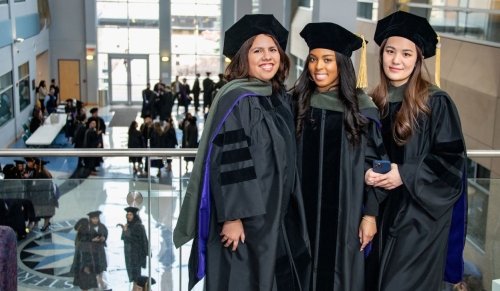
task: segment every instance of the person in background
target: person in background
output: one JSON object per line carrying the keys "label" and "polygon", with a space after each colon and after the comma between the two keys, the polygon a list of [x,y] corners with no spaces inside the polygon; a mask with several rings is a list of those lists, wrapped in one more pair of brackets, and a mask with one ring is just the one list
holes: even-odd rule
{"label": "person in background", "polygon": [[[162,148],[162,140],[163,130],[161,125],[160,122],[154,122],[153,125],[153,129],[151,133],[151,140],[150,147],[153,148]],[[161,170],[164,166],[163,162],[163,158],[156,158],[151,160],[151,166],[152,168],[156,168],[158,169],[157,174],[157,178],[161,177]]]}
{"label": "person in background", "polygon": [[[129,149],[132,148],[144,148],[144,145],[141,133],[138,129],[138,124],[135,120],[133,121],[132,121],[129,127],[128,134],[128,141],[127,145]],[[129,157],[129,162],[132,163],[133,167],[133,174],[135,175],[141,172],[142,172],[143,166],[142,161],[142,157]]]}
{"label": "person in background", "polygon": [[107,246],[106,243],[108,235],[108,230],[105,225],[101,223],[100,218],[102,212],[97,210],[88,213],[89,221],[89,232],[91,245],[91,249],[93,261],[93,271],[96,275],[98,284],[102,291],[108,289],[107,284],[104,279],[104,273],[107,269],[107,263],[105,247]]}
{"label": "person in background", "polygon": [[133,282],[134,288],[136,288],[137,282],[141,275],[141,267],[145,269],[147,259],[149,252],[149,245],[144,226],[138,214],[139,209],[135,207],[125,207],[127,221],[125,225],[121,224],[117,224],[122,228],[122,233],[121,238],[124,243],[124,249],[125,261],[129,282]]}
{"label": "person in background", "polygon": [[[87,148],[92,149],[103,148],[96,128],[96,119],[89,118],[87,122],[88,127],[85,133],[83,144],[83,148]],[[89,171],[91,175],[96,175],[97,171],[96,167],[98,167],[100,158],[98,157],[84,157],[84,164],[85,168]]]}
{"label": "person in background", "polygon": [[[176,134],[172,117],[170,117],[167,121],[163,132],[162,139],[162,147],[167,148],[176,148],[178,144]],[[166,163],[167,161],[166,170],[168,172],[172,172],[172,159],[167,158]]]}
{"label": "person in background", "polygon": [[[143,123],[140,127],[141,136],[143,141],[143,145],[146,149],[151,147],[151,138],[153,130],[153,123],[152,119],[150,115],[146,115],[144,118],[144,122]],[[145,162],[144,170],[147,174],[149,171],[149,157],[146,157]]]}
{"label": "person in background", "polygon": [[196,76],[193,85],[192,90],[194,101],[195,112],[198,112],[199,110],[199,96],[201,91],[199,77],[200,79],[200,74],[196,72]]}
{"label": "person in background", "polygon": [[[75,120],[73,138],[72,140],[74,145],[75,150],[76,149],[81,148],[85,148],[85,138],[87,129],[86,124],[86,114],[76,115]],[[77,168],[84,167],[85,165],[84,160],[85,158],[78,156]]]}
{"label": "person in background", "polygon": [[141,118],[148,114],[153,114],[154,103],[155,99],[155,92],[150,89],[151,84],[147,82],[147,87],[142,92],[142,103],[141,114]]}
{"label": "person in background", "polygon": [[183,82],[181,85],[180,89],[179,102],[179,107],[181,104],[185,107],[185,111],[183,112],[188,112],[188,109],[191,102],[190,93],[190,88],[186,78],[183,78]]}
{"label": "person in background", "polygon": [[71,268],[71,272],[73,275],[73,285],[78,287],[82,290],[89,290],[94,288],[98,288],[97,275],[94,269],[94,259],[92,250],[92,246],[90,230],[90,221],[86,218],[80,218],[74,226],[76,232],[75,243],[75,251]]}
{"label": "person in background", "polygon": [[[183,126],[183,142],[184,140],[183,148],[197,148],[198,146],[198,133],[197,120],[195,116],[189,115],[187,121]],[[190,161],[194,163],[195,158],[193,157],[185,157],[184,159],[186,163],[186,171],[188,171],[188,167]]]}
{"label": "person in background", "polygon": [[67,99],[66,102],[65,108],[66,118],[66,122],[64,130],[65,130],[65,135],[69,143],[73,143],[73,139],[75,130],[76,120],[76,108],[73,103],[73,99]]}
{"label": "person in background", "polygon": [[203,81],[202,83],[203,85],[203,96],[204,108],[210,108],[212,101],[212,96],[214,84],[213,80],[210,79],[210,76],[211,72],[206,72],[206,77]]}
{"label": "person in background", "polygon": [[[365,183],[388,191],[381,222],[381,242],[382,250],[378,286],[380,291],[393,290],[439,290],[443,280],[454,284],[462,280],[463,266],[463,251],[465,240],[467,184],[467,163],[466,150],[458,112],[450,96],[436,85],[432,84],[424,74],[425,66],[424,59],[435,55],[438,45],[437,34],[425,18],[402,11],[398,11],[378,21],[374,38],[380,47],[379,58],[380,81],[371,94],[381,113],[382,119],[382,133],[385,147],[391,162],[391,170],[383,175],[370,169],[366,172]],[[439,74],[435,82],[439,84]]]}
{"label": "person in background", "polygon": [[55,94],[55,88],[53,87],[52,86],[49,90],[49,92],[44,101],[44,105],[47,113],[49,115],[57,111],[57,98]]}
{"label": "person in background", "polygon": [[305,66],[293,89],[293,97],[297,104],[296,123],[296,133],[299,145],[299,165],[301,169],[301,183],[309,236],[311,241],[313,272],[310,282],[310,290],[339,290],[362,291],[371,289],[365,288],[364,279],[365,258],[364,250],[377,232],[376,221],[379,205],[372,187],[365,187],[364,180],[365,170],[370,168],[374,160],[380,160],[385,153],[379,127],[379,113],[377,107],[365,93],[356,86],[356,76],[351,57],[352,53],[365,45],[364,40],[336,23],[323,22],[307,24],[300,33],[309,48]]}
{"label": "person in background", "polygon": [[30,119],[29,129],[31,133],[34,133],[44,122],[44,118],[43,114],[42,109],[35,107],[34,107],[31,120]]}
{"label": "person in background", "polygon": [[[103,140],[103,135],[106,134],[106,125],[103,118],[99,116],[97,107],[95,107],[90,110],[91,116],[89,119],[89,123],[91,119],[96,121],[96,125],[95,129],[97,134],[99,143],[98,144],[97,148],[103,148],[104,145]],[[94,160],[96,161],[95,167],[101,166],[99,165],[104,162],[102,157],[98,157]]]}
{"label": "person in background", "polygon": [[48,94],[48,88],[47,88],[45,80],[41,80],[39,83],[38,87],[36,88],[37,102],[37,106],[34,106],[40,108],[43,115],[45,113],[45,109],[44,102],[45,98]]}
{"label": "person in background", "polygon": [[56,98],[56,104],[59,104],[60,90],[59,86],[56,83],[55,79],[53,78],[52,77],[51,82],[49,89],[54,89],[54,95]]}
{"label": "person in background", "polygon": [[221,73],[217,75],[219,79],[217,83],[215,83],[214,88],[214,90],[212,94],[212,100],[213,100],[218,92],[227,82],[224,78],[224,75]]}
{"label": "person in background", "polygon": [[285,91],[284,83],[291,65],[285,52],[289,32],[271,15],[255,14],[244,16],[225,32],[223,54],[232,60],[226,70],[226,78],[229,82],[219,90],[208,115],[178,221],[174,231],[174,244],[178,247],[194,238],[189,261],[189,290],[205,276],[205,287],[207,291],[237,290],[242,291],[267,290],[303,290],[309,267],[308,263],[310,256],[300,193],[296,186],[297,171],[293,113],[290,100]]}

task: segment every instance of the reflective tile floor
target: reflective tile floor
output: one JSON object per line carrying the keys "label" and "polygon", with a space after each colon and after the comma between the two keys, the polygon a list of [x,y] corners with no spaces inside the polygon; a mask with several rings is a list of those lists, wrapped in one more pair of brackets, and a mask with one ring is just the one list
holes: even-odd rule
{"label": "reflective tile floor", "polygon": [[[76,232],[73,227],[78,218],[87,217],[88,211],[101,210],[101,221],[107,228],[109,232],[106,251],[108,268],[104,276],[110,290],[131,290],[133,285],[129,282],[125,266],[123,242],[121,238],[121,228],[115,226],[119,223],[125,223],[125,208],[133,201],[140,209],[139,214],[146,229],[151,245],[151,259],[146,269],[142,269],[142,275],[152,277],[156,282],[150,290],[187,290],[188,275],[187,266],[190,249],[189,245],[176,250],[172,244],[172,235],[179,209],[179,197],[187,185],[192,163],[186,172],[184,160],[174,159],[172,172],[167,172],[165,168],[161,169],[162,177],[156,178],[157,170],[153,168],[151,172],[151,188],[149,188],[148,177],[133,177],[131,165],[126,157],[104,158],[104,162],[99,169],[97,176],[90,176],[85,179],[68,179],[73,173],[76,167],[76,157],[65,158],[47,157],[50,162],[47,166],[55,178],[54,182],[59,186],[61,193],[55,215],[51,219],[51,225],[48,231],[43,232],[37,227],[24,239],[18,242],[18,290],[81,290],[73,285],[73,279],[70,272],[74,254]],[[110,127],[104,138],[104,148],[126,148],[128,127]],[[110,108],[103,108],[101,114],[108,124],[114,114]],[[143,201],[127,199],[128,192],[139,191],[143,197]],[[61,147],[71,147],[66,142],[64,135],[60,134],[55,142]],[[198,116],[200,137],[203,127],[203,117],[200,112]],[[2,165],[12,162],[13,158],[0,158]],[[11,147],[24,147],[21,140]],[[138,107],[136,120],[142,124]],[[181,131],[177,130],[179,145],[182,137]],[[183,117],[183,113],[175,116],[179,122]],[[201,283],[194,290],[203,290]]]}

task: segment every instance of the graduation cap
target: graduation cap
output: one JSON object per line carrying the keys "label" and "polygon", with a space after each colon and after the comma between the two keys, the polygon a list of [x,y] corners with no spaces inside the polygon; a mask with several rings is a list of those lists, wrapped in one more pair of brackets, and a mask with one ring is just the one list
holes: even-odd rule
{"label": "graduation cap", "polygon": [[406,38],[415,43],[422,51],[424,58],[433,57],[436,53],[436,48],[438,41],[436,33],[427,20],[427,19],[413,14],[402,11],[398,11],[378,21],[376,28],[374,39],[376,43],[380,46],[384,40],[392,36],[398,36]]}
{"label": "graduation cap", "polygon": [[95,217],[99,217],[102,212],[98,210],[97,211],[93,211],[86,214],[90,217],[89,218]]}
{"label": "graduation cap", "polygon": [[357,50],[362,47],[363,39],[341,26],[334,23],[324,22],[319,23],[308,23],[299,34],[306,42],[310,50],[321,48],[332,50],[347,56],[350,57],[353,51]]}
{"label": "graduation cap", "polygon": [[15,164],[18,165],[24,165],[25,163],[25,161],[21,160],[14,160]]}
{"label": "graduation cap", "polygon": [[26,157],[24,158],[26,162],[33,162],[36,160],[34,158],[30,157]]}
{"label": "graduation cap", "polygon": [[272,14],[253,14],[249,15],[247,14],[233,25],[225,32],[223,53],[226,57],[231,58],[236,54],[244,42],[255,35],[264,34],[272,35],[276,39],[283,50],[286,50],[286,48],[288,37],[288,32]]}
{"label": "graduation cap", "polygon": [[34,158],[33,160],[35,163],[36,164],[43,166],[51,162],[47,161],[37,158]]}
{"label": "graduation cap", "polygon": [[435,79],[436,85],[440,86],[440,50],[439,37],[429,23],[426,18],[402,11],[397,11],[378,21],[374,37],[375,42],[380,46],[384,40],[392,36],[400,36],[408,39],[421,49],[424,58],[428,58],[436,55],[435,70]]}
{"label": "graduation cap", "polygon": [[351,58],[352,52],[362,48],[361,54],[360,65],[358,72],[357,88],[364,88],[368,87],[367,81],[366,58],[366,42],[363,36],[358,36],[341,26],[337,24],[329,22],[322,22],[318,23],[308,23],[299,34],[306,42],[310,50],[318,48],[328,49],[337,52]]}
{"label": "graduation cap", "polygon": [[98,108],[97,107],[93,107],[95,108],[90,109],[90,113],[93,114],[97,112],[98,112]]}
{"label": "graduation cap", "polygon": [[127,212],[130,212],[136,214],[139,210],[139,209],[135,207],[129,206],[130,207],[126,207],[124,210]]}

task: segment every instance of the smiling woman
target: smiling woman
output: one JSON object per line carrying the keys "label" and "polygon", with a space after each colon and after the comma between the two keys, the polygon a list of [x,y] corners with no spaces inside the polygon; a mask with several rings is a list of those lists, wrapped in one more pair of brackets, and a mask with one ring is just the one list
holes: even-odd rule
{"label": "smiling woman", "polygon": [[378,114],[376,106],[361,89],[357,89],[354,68],[350,58],[353,52],[363,46],[363,40],[339,25],[332,23],[308,23],[301,33],[309,48],[306,67],[296,83],[292,94],[297,104],[297,138],[299,142],[299,165],[302,169],[301,183],[308,231],[311,242],[313,273],[308,283],[309,290],[343,290],[360,291],[373,289],[364,286],[364,250],[377,231],[375,222],[378,211],[377,193],[370,187],[364,187],[365,164],[371,164],[373,159],[380,159],[383,154],[382,140],[377,126]]}
{"label": "smiling woman", "polygon": [[[304,218],[291,213],[301,213],[301,198],[295,188],[296,162],[293,116],[290,103],[284,92],[283,82],[288,73],[289,61],[285,53],[288,31],[271,15],[254,14],[245,16],[225,32],[224,55],[232,60],[226,70],[226,78],[229,82],[218,91],[206,121],[197,156],[177,225],[174,232],[174,243],[179,246],[194,238],[189,267],[191,273],[189,289],[206,275],[205,287],[207,291],[239,290],[243,291],[264,290],[300,290],[304,283],[301,279],[307,278],[308,246]],[[299,259],[306,264],[290,264],[294,259]],[[289,213],[293,219],[285,220],[285,213]]]}

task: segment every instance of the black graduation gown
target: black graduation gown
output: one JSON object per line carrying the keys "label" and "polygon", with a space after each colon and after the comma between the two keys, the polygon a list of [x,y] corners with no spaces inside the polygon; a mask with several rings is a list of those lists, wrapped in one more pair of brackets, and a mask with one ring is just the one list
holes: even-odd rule
{"label": "black graduation gown", "polygon": [[[403,185],[389,192],[384,211],[381,230],[383,250],[380,271],[379,285],[381,291],[404,290],[424,291],[439,290],[443,277],[447,252],[451,245],[447,247],[452,221],[453,208],[456,202],[466,198],[466,183],[465,179],[466,153],[459,117],[453,101],[447,94],[436,87],[431,87],[428,105],[431,111],[430,116],[419,116],[418,126],[409,141],[403,146],[398,146],[391,135],[395,117],[401,106],[406,85],[399,87],[389,87],[389,95],[388,114],[382,121],[384,143],[391,161],[397,163]],[[465,236],[458,237],[458,243],[463,243]],[[461,268],[460,261],[455,266]],[[461,257],[460,250],[456,256]]]}
{"label": "black graduation gown", "polygon": [[[301,290],[298,276],[306,276],[306,270],[298,270],[292,258],[294,254],[305,257],[306,265],[309,257],[307,236],[301,236],[305,231],[296,230],[305,224],[295,217],[285,218],[286,215],[291,215],[292,201],[300,201],[292,194],[296,181],[296,155],[293,116],[289,104],[282,95],[260,96],[252,91],[238,87],[238,82],[245,84],[244,80],[235,80],[227,84],[229,89],[216,98],[202,138],[201,150],[195,162],[195,169],[201,160],[208,166],[210,186],[210,216],[207,222],[198,216],[197,220],[203,222],[197,227],[208,227],[205,264],[206,279],[205,286],[207,291],[237,290],[242,291]],[[235,253],[222,245],[220,234],[224,221],[242,219],[246,238],[244,243],[240,243]],[[197,274],[200,260],[199,247],[199,232],[195,236],[189,263],[190,278],[189,289],[193,287],[199,279]],[[205,148],[206,135],[215,137]],[[177,227],[174,233],[174,242],[179,245],[176,237]],[[301,202],[293,205],[302,207]]]}
{"label": "black graduation gown", "polygon": [[146,261],[148,254],[148,247],[149,247],[145,229],[142,223],[138,220],[128,223],[128,227],[127,231],[123,231],[121,238],[124,242],[124,246],[125,262],[128,276],[130,282],[135,281],[141,276],[141,267],[144,268],[146,267]]}
{"label": "black graduation gown", "polygon": [[[128,148],[143,148],[144,146],[142,137],[141,132],[135,129],[130,132],[129,131],[128,140]],[[142,157],[129,157],[129,162],[134,163],[142,163]]]}
{"label": "black graduation gown", "polygon": [[[107,262],[105,250],[107,237],[108,237],[108,231],[105,225],[101,223],[98,223],[96,231],[96,226],[91,223],[90,222],[89,229],[91,244],[91,250],[93,258],[94,270],[96,274],[99,274],[107,269]],[[104,237],[105,240],[102,242],[95,242],[91,240],[97,237]]]}
{"label": "black graduation gown", "polygon": [[360,252],[360,245],[358,233],[361,217],[365,214],[378,216],[378,202],[373,188],[364,186],[364,176],[366,169],[371,168],[372,160],[381,158],[384,154],[379,124],[379,114],[375,105],[366,94],[358,94],[360,110],[368,123],[364,126],[359,145],[353,147],[348,140],[344,124],[344,106],[338,96],[338,90],[322,94],[316,94],[311,97],[311,106],[305,121],[299,149],[301,165],[302,189],[313,261],[313,273],[310,283],[310,290],[364,291],[364,252]]}

